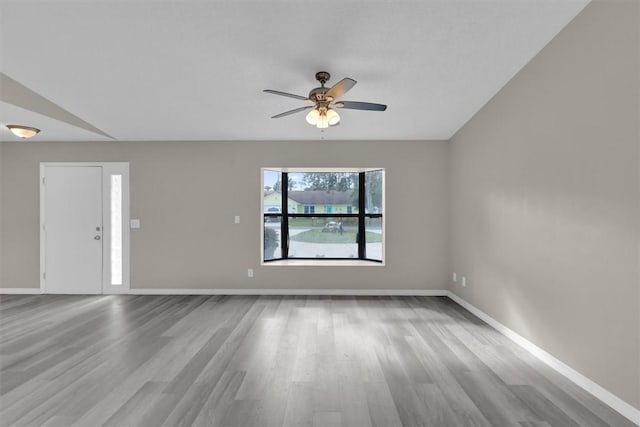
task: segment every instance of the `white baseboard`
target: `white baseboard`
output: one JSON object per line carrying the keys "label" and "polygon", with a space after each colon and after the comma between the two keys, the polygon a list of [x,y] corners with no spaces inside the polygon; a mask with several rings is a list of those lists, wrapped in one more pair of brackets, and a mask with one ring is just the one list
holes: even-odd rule
{"label": "white baseboard", "polygon": [[161,288],[147,289],[137,288],[139,289],[130,289],[128,293],[135,295],[281,295],[320,296],[324,295],[331,296],[448,296],[448,291],[444,290],[417,290],[371,289],[262,289],[165,289]]}
{"label": "white baseboard", "polygon": [[0,294],[41,294],[42,292],[40,288],[0,288]]}
{"label": "white baseboard", "polygon": [[[139,288],[137,289],[131,289],[124,294],[137,295],[273,295],[320,296],[324,295],[331,296],[448,296],[448,291],[444,290],[390,289],[237,289],[224,289],[198,288],[192,289],[170,288]],[[38,288],[0,288],[0,294],[39,294],[44,293]]]}
{"label": "white baseboard", "polygon": [[519,345],[543,362],[594,396],[609,406],[634,423],[640,426],[640,409],[634,407],[604,388],[564,363],[522,336],[491,317],[452,292],[447,290],[448,296],[458,304],[491,326],[499,332]]}

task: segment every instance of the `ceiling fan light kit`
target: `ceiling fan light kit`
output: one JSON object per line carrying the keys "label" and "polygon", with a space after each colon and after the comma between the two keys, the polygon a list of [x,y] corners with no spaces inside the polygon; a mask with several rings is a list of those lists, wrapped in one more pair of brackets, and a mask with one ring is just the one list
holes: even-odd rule
{"label": "ceiling fan light kit", "polygon": [[306,116],[306,122],[320,129],[324,129],[339,124],[341,119],[335,108],[340,108],[371,111],[385,111],[387,106],[382,104],[378,104],[365,102],[343,101],[337,102],[335,100],[343,95],[357,83],[354,79],[348,78],[344,78],[331,88],[325,87],[325,83],[330,79],[330,74],[325,71],[321,71],[315,74],[316,79],[320,82],[321,86],[315,88],[310,91],[308,97],[293,94],[269,89],[264,90],[264,92],[306,101],[313,103],[312,105],[301,107],[278,114],[271,118],[278,118],[290,115],[299,112],[311,109]]}
{"label": "ceiling fan light kit", "polygon": [[334,126],[338,124],[340,120],[340,116],[335,110],[327,108],[314,108],[307,114],[306,119],[307,123],[316,127],[322,129],[326,128],[330,126]]}
{"label": "ceiling fan light kit", "polygon": [[40,129],[35,128],[21,125],[5,125],[14,135],[23,139],[28,139],[34,136],[40,132]]}

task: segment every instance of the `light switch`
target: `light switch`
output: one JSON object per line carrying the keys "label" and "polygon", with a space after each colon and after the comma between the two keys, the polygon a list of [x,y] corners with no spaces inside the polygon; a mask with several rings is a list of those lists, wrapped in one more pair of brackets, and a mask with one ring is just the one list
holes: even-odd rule
{"label": "light switch", "polygon": [[240,222],[240,216],[236,215],[234,218],[234,220],[235,224],[239,224]]}
{"label": "light switch", "polygon": [[130,222],[130,228],[133,229],[139,229],[141,226],[140,219],[131,219]]}

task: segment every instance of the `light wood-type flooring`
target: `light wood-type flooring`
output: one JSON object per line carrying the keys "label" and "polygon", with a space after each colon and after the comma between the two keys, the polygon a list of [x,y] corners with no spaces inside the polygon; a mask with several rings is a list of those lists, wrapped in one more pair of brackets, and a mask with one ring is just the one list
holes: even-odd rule
{"label": "light wood-type flooring", "polygon": [[633,426],[630,422],[555,372],[446,297],[309,297],[251,296],[108,296],[0,295],[0,425],[49,426],[319,426],[506,426],[529,427],[572,426]]}

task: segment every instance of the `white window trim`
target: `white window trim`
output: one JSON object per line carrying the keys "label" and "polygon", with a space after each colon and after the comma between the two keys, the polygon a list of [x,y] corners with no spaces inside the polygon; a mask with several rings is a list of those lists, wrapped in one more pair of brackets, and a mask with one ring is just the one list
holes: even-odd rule
{"label": "white window trim", "polygon": [[[275,267],[290,266],[373,266],[383,267],[386,266],[387,255],[386,254],[386,219],[387,215],[386,202],[386,186],[387,170],[383,167],[286,167],[279,166],[277,167],[269,167],[265,166],[260,168],[260,190],[259,194],[260,216],[259,220],[260,234],[260,255],[259,266]],[[264,186],[264,170],[280,172],[290,172],[294,173],[301,172],[367,172],[379,170],[383,170],[383,186],[384,190],[382,196],[382,232],[383,236],[382,247],[382,262],[376,262],[364,260],[325,260],[297,259],[275,260],[265,262],[264,257],[264,214],[263,210]]]}

